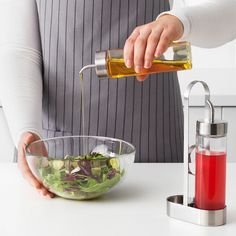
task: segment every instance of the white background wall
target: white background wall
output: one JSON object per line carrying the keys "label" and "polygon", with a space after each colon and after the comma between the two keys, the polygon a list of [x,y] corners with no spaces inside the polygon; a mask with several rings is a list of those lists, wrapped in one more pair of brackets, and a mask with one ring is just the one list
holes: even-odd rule
{"label": "white background wall", "polygon": [[[183,72],[179,72],[179,75],[181,88],[184,88],[189,81],[189,80],[196,79],[202,76],[210,86],[211,84],[217,92],[221,94],[229,95],[229,91],[231,94],[235,94],[236,82],[235,78],[233,79],[236,74],[236,41],[231,41],[233,42],[228,43],[223,46],[213,49],[206,49],[198,48],[193,46],[192,49],[193,69],[189,73]],[[223,83],[222,79],[230,80],[230,84],[228,83]]]}

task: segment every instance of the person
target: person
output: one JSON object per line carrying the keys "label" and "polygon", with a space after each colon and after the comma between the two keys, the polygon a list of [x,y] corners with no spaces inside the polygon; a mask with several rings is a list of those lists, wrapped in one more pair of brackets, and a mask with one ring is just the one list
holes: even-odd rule
{"label": "person", "polygon": [[[207,47],[216,47],[235,38],[236,32],[231,26],[232,22],[236,22],[236,0],[206,0],[194,5],[183,4],[180,8],[174,6],[171,11],[168,1],[164,0],[52,0],[0,0],[0,79],[1,83],[0,90],[1,101],[15,146],[18,148],[18,165],[22,174],[43,196],[54,197],[32,174],[25,159],[24,152],[25,145],[41,138],[81,134],[81,123],[80,89],[78,79],[78,72],[84,65],[93,63],[95,51],[110,48],[124,47],[124,56],[127,67],[134,67],[137,73],[144,67],[150,68],[153,57],[162,54],[173,40],[187,40],[198,46]],[[183,142],[183,118],[181,97],[176,73],[165,73],[144,77],[130,78],[115,80],[99,80],[96,76],[94,71],[86,71],[84,75],[85,91],[85,113],[86,121],[85,126],[86,134],[106,136],[121,138],[134,144],[137,150],[136,162],[182,162]],[[144,81],[140,84],[137,80]]]}

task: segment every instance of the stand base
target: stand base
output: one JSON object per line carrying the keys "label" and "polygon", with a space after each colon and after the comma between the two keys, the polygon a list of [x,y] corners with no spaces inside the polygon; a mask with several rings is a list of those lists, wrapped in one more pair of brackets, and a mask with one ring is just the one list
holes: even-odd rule
{"label": "stand base", "polygon": [[183,195],[174,195],[176,196],[171,196],[167,198],[167,215],[170,217],[180,220],[199,225],[206,226],[218,226],[226,224],[226,206],[224,209],[216,210],[205,210],[199,209],[194,207],[194,203],[193,202],[187,206],[183,205]]}

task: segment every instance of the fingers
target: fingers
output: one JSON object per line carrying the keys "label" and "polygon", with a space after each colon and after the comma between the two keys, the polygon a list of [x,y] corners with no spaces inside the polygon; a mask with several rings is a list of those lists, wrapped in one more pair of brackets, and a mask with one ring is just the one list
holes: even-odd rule
{"label": "fingers", "polygon": [[[137,27],[126,41],[124,48],[124,57],[125,63],[128,69],[129,68],[134,67],[136,73],[140,73],[142,71],[144,63],[144,57],[148,38],[152,30],[148,27]],[[139,29],[142,28],[142,30]]]}
{"label": "fingers", "polygon": [[54,194],[48,191],[34,176],[30,170],[25,158],[24,153],[22,148],[21,150],[19,150],[18,162],[18,166],[22,174],[22,175],[32,187],[34,187],[41,195],[46,197],[49,198],[53,198],[54,196]]}
{"label": "fingers", "polygon": [[[124,48],[124,57],[125,63],[128,68],[134,67],[136,73],[141,73],[145,67],[147,69],[151,67],[157,45],[163,29],[162,27],[158,27],[154,29],[152,28],[152,24],[148,24],[140,27],[137,27],[126,41]],[[138,76],[140,77],[137,77],[139,81],[143,81],[146,77],[142,76]]]}
{"label": "fingers", "polygon": [[161,34],[163,30],[161,27],[156,33],[152,32],[149,36],[147,43],[144,60],[144,68],[149,69],[152,65],[152,64],[156,50],[160,37]]}
{"label": "fingers", "polygon": [[168,30],[164,30],[161,35],[160,38],[159,42],[155,51],[155,57],[158,57],[162,55],[167,49],[171,43],[172,41],[172,33],[171,31],[167,29]]}
{"label": "fingers", "polygon": [[26,160],[24,151],[24,147],[20,147],[18,150],[18,166],[23,176],[34,188],[39,189],[41,188],[41,183],[34,177],[29,168],[28,164]]}
{"label": "fingers", "polygon": [[[50,198],[54,197],[54,194],[50,192],[35,178],[30,169],[26,160],[25,155],[25,147],[30,143],[39,139],[40,138],[31,133],[27,133],[22,137],[18,150],[18,166],[21,172],[23,177],[43,196]],[[44,148],[42,148],[43,152],[45,152]]]}
{"label": "fingers", "polygon": [[146,30],[144,27],[144,30],[140,32],[140,33],[135,42],[134,47],[134,68],[136,73],[141,73],[143,69],[144,63],[144,57],[146,49],[148,38],[151,32],[151,30],[147,28]]}
{"label": "fingers", "polygon": [[21,167],[19,166],[20,169],[23,177],[31,184],[31,186],[37,189],[41,189],[42,187],[41,183],[33,176],[31,172],[26,166],[26,165],[23,164]]}
{"label": "fingers", "polygon": [[[163,54],[171,43],[175,40],[179,39],[183,34],[183,26],[181,22],[177,17],[167,14],[162,16],[157,20],[149,23],[145,25],[137,27],[126,41],[124,48],[124,55],[125,63],[128,68],[134,67],[136,73],[141,74],[142,70],[151,68],[154,56],[158,57]],[[140,76],[136,77],[139,81],[143,81],[146,77]]]}
{"label": "fingers", "polygon": [[49,192],[46,188],[42,187],[39,191],[38,189],[39,194],[44,197],[49,198],[54,198],[55,196],[53,193]]}
{"label": "fingers", "polygon": [[134,44],[136,40],[139,35],[139,28],[137,27],[126,41],[124,48],[124,57],[125,63],[127,68],[131,68],[133,65],[134,48]]}

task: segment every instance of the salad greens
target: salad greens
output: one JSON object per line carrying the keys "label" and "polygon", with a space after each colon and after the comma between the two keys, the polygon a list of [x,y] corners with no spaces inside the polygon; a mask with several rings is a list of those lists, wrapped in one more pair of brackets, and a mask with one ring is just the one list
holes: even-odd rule
{"label": "salad greens", "polygon": [[54,193],[62,197],[73,199],[89,199],[94,198],[106,192],[115,185],[119,182],[124,173],[124,170],[121,171],[120,164],[120,160],[117,158],[108,158],[98,153],[91,153],[89,154],[75,157],[71,156],[66,156],[63,160],[58,160],[44,157],[40,157],[36,165],[39,174],[44,185],[50,189]]}

